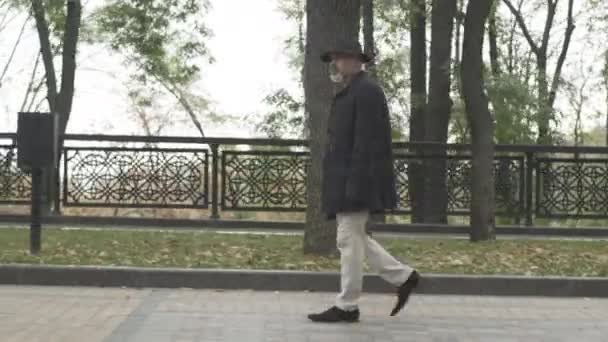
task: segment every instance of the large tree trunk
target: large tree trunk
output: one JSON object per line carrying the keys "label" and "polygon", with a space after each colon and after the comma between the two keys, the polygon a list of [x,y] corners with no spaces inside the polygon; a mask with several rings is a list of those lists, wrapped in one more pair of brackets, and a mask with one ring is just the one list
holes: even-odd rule
{"label": "large tree trunk", "polygon": [[328,254],[335,252],[336,227],[334,223],[327,221],[321,207],[322,163],[324,148],[327,137],[327,119],[334,91],[328,75],[327,66],[321,62],[320,56],[323,51],[332,47],[338,39],[358,40],[360,13],[360,0],[308,0],[306,8],[307,21],[304,86],[305,90],[305,110],[308,117],[311,162],[307,174],[307,201],[306,228],[303,248],[305,253]]}
{"label": "large tree trunk", "polygon": [[[410,38],[411,42],[410,55],[410,89],[411,113],[410,117],[409,138],[410,142],[417,142],[424,141],[425,129],[425,112],[427,97],[427,59],[426,36],[426,0],[411,0],[410,27]],[[411,220],[415,223],[419,223],[424,221],[424,176],[422,164],[417,161],[408,165],[408,173],[409,189],[412,213]],[[420,150],[415,152],[420,155]]]}
{"label": "large tree trunk", "polygon": [[[432,11],[432,25],[429,97],[425,123],[425,140],[430,142],[447,143],[449,122],[452,103],[450,95],[451,83],[451,67],[453,26],[457,5],[456,0],[434,0]],[[446,152],[445,148],[435,148],[427,152],[430,156],[425,161],[425,218],[425,222],[447,224],[447,210],[448,202],[447,197]]]}
{"label": "large tree trunk", "polygon": [[[363,37],[364,43],[363,47],[365,53],[371,56],[376,56],[377,53],[374,35],[375,30],[374,21],[374,17],[375,13],[374,8],[374,0],[361,0],[363,29]],[[369,73],[373,78],[377,78],[377,74],[375,66],[375,58],[371,62],[367,63],[366,68]],[[386,222],[386,215],[382,213],[383,214],[373,214],[371,218],[372,222],[379,222],[383,223]]]}
{"label": "large tree trunk", "polygon": [[471,228],[471,241],[491,240],[495,238],[494,206],[495,202],[493,172],[494,148],[493,134],[494,130],[492,117],[489,111],[488,102],[485,92],[483,78],[483,65],[482,52],[485,22],[492,6],[492,0],[469,1],[466,15],[461,75],[463,84],[467,116],[472,130],[473,161],[472,174]]}

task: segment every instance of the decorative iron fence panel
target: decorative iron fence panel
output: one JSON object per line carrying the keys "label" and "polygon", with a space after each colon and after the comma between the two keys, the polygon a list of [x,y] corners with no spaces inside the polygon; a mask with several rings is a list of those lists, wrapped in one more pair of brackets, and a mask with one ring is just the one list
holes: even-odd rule
{"label": "decorative iron fence panel", "polygon": [[17,165],[17,148],[13,145],[0,145],[0,203],[5,204],[28,204],[31,198],[31,177],[19,169]]}
{"label": "decorative iron fence panel", "polygon": [[[496,214],[513,217],[519,217],[524,212],[525,178],[525,164],[524,157],[496,156],[494,163],[494,168],[496,203]],[[470,156],[449,155],[444,157],[446,162],[446,180],[448,200],[448,215],[468,215],[471,201],[471,183],[472,161]],[[416,164],[423,168],[423,159],[434,158],[433,156],[427,157],[418,156],[411,154],[396,154],[395,159],[395,169],[399,206],[397,213],[408,214],[412,211],[408,168],[410,164]]]}
{"label": "decorative iron fence panel", "polygon": [[[177,137],[152,137],[67,135],[64,140],[69,144],[63,149],[62,172],[62,202],[64,206],[117,208],[121,207],[144,208],[210,208],[211,219],[220,219],[219,211],[253,211],[300,212],[306,210],[306,173],[310,160],[306,147],[307,141],[292,140]],[[567,218],[608,219],[608,158],[608,148],[560,146],[517,146],[497,145],[494,169],[497,215],[525,220],[526,225],[534,225],[534,217],[554,219]],[[449,215],[468,215],[471,196],[471,148],[467,145],[447,145],[428,143],[410,143],[396,142],[395,167],[400,204],[396,214],[411,214],[410,188],[408,170],[412,164],[419,164],[418,172],[423,172],[426,158],[433,158],[441,167],[445,160]],[[17,168],[17,150],[15,146],[15,134],[0,134],[0,204],[29,204],[31,184],[30,177]],[[248,146],[252,151],[227,150],[235,146]],[[432,151],[444,151],[445,155],[431,155]],[[132,146],[128,148],[115,147],[117,144]],[[582,155],[586,158],[567,158]]]}
{"label": "decorative iron fence panel", "polygon": [[179,208],[207,208],[209,203],[209,179],[208,175],[209,155],[207,150],[151,148],[64,148],[64,192],[63,201],[65,206],[96,207]]}
{"label": "decorative iron fence panel", "polygon": [[221,205],[223,210],[288,211],[306,211],[306,170],[309,163],[309,156],[307,152],[250,151],[246,152],[234,151],[223,151],[222,156],[221,170],[222,178]]}
{"label": "decorative iron fence panel", "polygon": [[555,158],[538,158],[536,166],[536,216],[542,218],[608,218],[608,159],[591,159],[583,158],[577,159]]}

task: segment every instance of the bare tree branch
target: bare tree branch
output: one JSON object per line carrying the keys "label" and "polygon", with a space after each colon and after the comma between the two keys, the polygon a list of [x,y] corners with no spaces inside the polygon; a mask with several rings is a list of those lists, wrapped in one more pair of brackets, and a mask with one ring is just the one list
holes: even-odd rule
{"label": "bare tree branch", "polygon": [[22,26],[17,39],[14,45],[13,46],[11,53],[7,62],[4,67],[2,72],[0,75],[0,88],[2,88],[4,77],[5,77],[12,62],[14,58],[15,53],[18,47],[21,42],[25,29],[32,15],[28,15]]}
{"label": "bare tree branch", "polygon": [[37,55],[34,65],[32,73],[26,92],[20,111],[24,112],[30,93],[31,95],[33,85],[37,71],[40,62],[41,56],[41,55],[40,51]]}
{"label": "bare tree branch", "polygon": [[543,33],[542,44],[540,48],[540,52],[544,54],[545,58],[547,52],[550,36],[551,30],[553,26],[557,5],[558,0],[553,1],[547,0],[548,4],[548,11],[544,29]]}
{"label": "bare tree branch", "polygon": [[532,37],[528,28],[524,20],[520,10],[514,7],[510,0],[503,0],[503,4],[504,2],[514,16],[532,50],[535,54],[539,54],[540,51],[539,48]]}
{"label": "bare tree branch", "polygon": [[13,18],[9,20],[8,17],[11,12],[12,6],[9,2],[10,1],[2,1],[0,4],[0,13],[3,13],[1,17],[0,18],[0,32],[4,30],[10,21],[16,17],[14,16]]}
{"label": "bare tree branch", "polygon": [[[34,107],[34,103],[42,89],[44,85],[45,81],[44,77],[42,77],[34,88],[32,92],[30,102],[27,107],[25,111],[31,112]],[[44,103],[44,96],[42,99]],[[39,106],[35,107],[39,109]]]}
{"label": "bare tree branch", "polygon": [[178,100],[180,104],[185,110],[189,116],[192,122],[200,133],[202,137],[205,137],[204,131],[200,122],[197,117],[196,113],[186,98],[185,94],[179,89],[175,86],[171,85],[160,77],[153,74],[153,77],[168,91]]}
{"label": "bare tree branch", "polygon": [[549,105],[552,106],[555,100],[561,76],[562,69],[567,56],[568,51],[572,35],[575,28],[573,16],[573,6],[574,0],[569,0],[568,7],[568,13],[567,26],[564,40],[562,48],[557,64],[555,72],[553,78],[550,92],[549,97]]}

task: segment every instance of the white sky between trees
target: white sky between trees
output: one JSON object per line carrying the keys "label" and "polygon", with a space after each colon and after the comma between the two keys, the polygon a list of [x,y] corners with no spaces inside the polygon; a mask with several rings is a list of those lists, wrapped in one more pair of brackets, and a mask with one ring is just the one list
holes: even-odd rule
{"label": "white sky between trees", "polygon": [[[214,34],[207,44],[215,60],[215,64],[202,66],[201,81],[196,84],[194,89],[212,101],[211,110],[218,115],[231,115],[238,119],[219,125],[203,121],[207,136],[226,136],[247,137],[256,135],[253,125],[255,115],[264,112],[266,106],[262,101],[267,94],[279,88],[298,89],[297,76],[288,69],[283,40],[295,30],[295,26],[284,18],[277,10],[277,0],[211,0],[212,10],[206,16],[206,23]],[[126,69],[122,65],[122,56],[110,55],[104,47],[81,44],[79,50],[74,107],[68,129],[69,133],[144,134],[136,122],[127,98]],[[0,90],[0,132],[16,131],[16,113],[21,106],[38,48],[38,39],[32,21],[30,29],[26,32],[8,76]],[[563,75],[572,81],[580,77],[581,70],[594,65],[596,73],[600,67],[598,58],[601,49],[592,47],[593,39],[585,39],[586,32],[584,18],[579,18]],[[589,129],[604,122],[606,118],[593,115],[598,110],[605,113],[604,94],[596,84],[598,80],[594,77],[588,86],[590,100],[585,109],[584,129]],[[0,33],[0,64],[4,66],[24,18],[16,18],[8,29]],[[175,135],[198,136],[197,132],[184,113],[176,107],[173,113],[175,124],[161,133],[165,135]],[[560,127],[563,132],[571,136],[573,118],[568,114]],[[565,25],[561,15],[556,21],[555,33],[556,45]],[[565,113],[571,111],[562,93],[555,104]],[[541,30],[543,13],[538,13],[540,20],[533,20],[533,28]],[[104,0],[88,0],[88,7]]]}

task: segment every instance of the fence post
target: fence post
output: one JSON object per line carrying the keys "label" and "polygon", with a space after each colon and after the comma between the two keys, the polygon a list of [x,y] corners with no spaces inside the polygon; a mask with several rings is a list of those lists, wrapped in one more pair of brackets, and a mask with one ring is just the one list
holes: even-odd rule
{"label": "fence post", "polygon": [[212,156],[212,181],[211,179],[212,185],[212,205],[210,219],[216,220],[220,218],[219,215],[218,189],[219,177],[218,167],[219,157],[219,144],[211,144]]}
{"label": "fence post", "polygon": [[41,248],[41,210],[42,202],[41,204],[42,186],[42,169],[37,167],[32,169],[31,176],[32,181],[31,182],[32,186],[31,195],[31,215],[30,238],[30,253],[33,255],[39,255]]}
{"label": "fence post", "polygon": [[534,156],[534,152],[528,151],[525,158],[526,162],[526,177],[525,181],[526,197],[526,204],[525,208],[526,218],[525,222],[526,226],[533,226],[534,222],[533,213],[534,213],[533,206],[533,179],[534,175],[533,172],[535,165]]}

